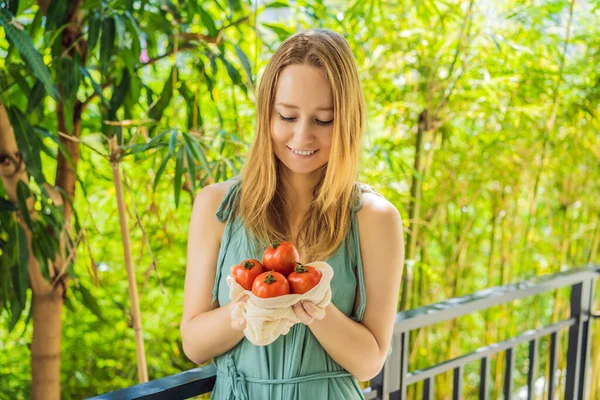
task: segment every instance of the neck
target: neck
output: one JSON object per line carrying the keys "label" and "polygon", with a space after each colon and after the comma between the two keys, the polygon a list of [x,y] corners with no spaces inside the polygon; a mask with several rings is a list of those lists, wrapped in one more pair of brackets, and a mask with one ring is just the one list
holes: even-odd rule
{"label": "neck", "polygon": [[289,200],[290,214],[295,215],[302,215],[308,211],[313,200],[313,191],[318,182],[319,177],[318,174],[297,174],[285,169],[283,169],[281,177],[282,187],[285,195]]}

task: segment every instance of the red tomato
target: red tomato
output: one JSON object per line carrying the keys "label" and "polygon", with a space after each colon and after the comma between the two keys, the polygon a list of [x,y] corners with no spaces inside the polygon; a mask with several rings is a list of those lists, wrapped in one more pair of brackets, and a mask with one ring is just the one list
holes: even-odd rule
{"label": "red tomato", "polygon": [[300,261],[298,252],[294,245],[289,242],[283,241],[282,242],[274,241],[271,246],[268,247],[263,254],[263,265],[266,270],[273,270],[283,274],[286,278],[294,269],[295,263]]}
{"label": "red tomato", "polygon": [[264,268],[262,264],[256,259],[248,259],[243,261],[232,269],[232,275],[239,284],[246,290],[252,290],[252,285],[254,281],[257,276],[264,272]]}
{"label": "red tomato", "polygon": [[303,294],[307,292],[317,285],[320,282],[322,275],[321,271],[313,267],[304,265],[298,262],[293,272],[287,278],[290,284],[291,289],[291,293],[296,294]]}
{"label": "red tomato", "polygon": [[283,275],[275,271],[267,271],[255,278],[252,288],[253,294],[259,297],[264,298],[276,297],[278,296],[290,294],[290,288],[289,283]]}

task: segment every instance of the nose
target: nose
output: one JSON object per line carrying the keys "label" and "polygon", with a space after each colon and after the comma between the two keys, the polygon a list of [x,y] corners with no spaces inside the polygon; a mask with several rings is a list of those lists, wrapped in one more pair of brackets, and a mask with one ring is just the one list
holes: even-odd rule
{"label": "nose", "polygon": [[302,119],[296,124],[296,128],[294,132],[294,141],[298,146],[304,145],[308,145],[314,141],[314,137],[311,126],[310,121],[306,119]]}

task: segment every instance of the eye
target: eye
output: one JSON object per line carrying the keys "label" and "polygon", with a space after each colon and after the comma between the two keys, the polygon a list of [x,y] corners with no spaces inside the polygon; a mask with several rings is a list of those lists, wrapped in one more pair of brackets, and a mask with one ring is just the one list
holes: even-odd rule
{"label": "eye", "polygon": [[[321,126],[326,126],[330,125],[333,121],[333,119],[329,121],[327,121],[315,120],[316,123]],[[297,118],[293,117],[285,117],[278,113],[280,119],[287,122],[292,122]]]}
{"label": "eye", "polygon": [[333,121],[333,119],[329,121],[324,121],[316,120],[317,124],[321,125],[322,126],[326,126],[330,125]]}
{"label": "eye", "polygon": [[290,122],[294,120],[296,118],[292,117],[288,118],[289,117],[285,117],[278,113],[280,119],[284,120],[285,121]]}

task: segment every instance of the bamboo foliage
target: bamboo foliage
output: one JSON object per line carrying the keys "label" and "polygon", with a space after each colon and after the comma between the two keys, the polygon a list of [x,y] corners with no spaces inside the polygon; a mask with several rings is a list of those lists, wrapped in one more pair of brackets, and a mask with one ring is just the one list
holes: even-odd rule
{"label": "bamboo foliage", "polygon": [[[235,176],[252,137],[256,81],[274,48],[297,28],[326,27],[343,33],[355,53],[370,113],[360,180],[370,183],[400,209],[405,224],[407,252],[401,303],[407,309],[483,289],[600,260],[599,148],[600,86],[598,42],[600,18],[597,1],[555,2],[408,1],[401,4],[376,1],[338,2],[299,0],[291,7],[284,0],[265,4],[230,1],[73,2],[80,14],[65,6],[69,2],[9,2],[0,23],[0,93],[29,179],[28,185],[0,184],[0,236],[3,319],[12,330],[4,335],[11,371],[0,365],[0,379],[8,370],[13,378],[1,386],[13,398],[24,397],[31,370],[20,361],[31,354],[18,337],[33,338],[26,325],[34,298],[17,260],[36,259],[42,274],[71,277],[64,301],[61,366],[68,379],[61,388],[65,398],[81,398],[136,383],[139,360],[132,356],[137,344],[125,317],[131,313],[127,274],[119,241],[120,214],[111,197],[117,194],[111,171],[109,138],[116,137],[120,147],[120,169],[135,198],[124,208],[131,210],[130,250],[138,279],[144,274],[138,304],[144,315],[144,336],[153,340],[146,350],[149,380],[195,366],[184,358],[176,327],[181,293],[184,230],[193,196],[201,186]],[[565,316],[569,295],[563,291],[492,309],[482,314],[418,331],[411,339],[410,368],[421,368]],[[50,226],[54,234],[33,242],[31,252],[23,251],[27,223],[19,203],[18,186],[29,209],[41,228]],[[492,398],[503,388],[504,355],[491,358]],[[465,398],[475,398],[479,364],[465,366]],[[515,389],[524,385],[525,354],[520,347],[515,351]],[[541,340],[538,378],[548,377],[547,340]],[[451,378],[436,378],[436,398],[450,398]],[[39,52],[59,96],[53,97],[35,51]],[[597,322],[593,327],[593,359],[597,361],[600,344]],[[66,205],[73,202],[73,218],[64,218]],[[559,335],[559,351],[565,353],[565,334]],[[598,381],[600,366],[594,361],[593,383]],[[11,160],[7,168],[19,162],[13,145]],[[70,260],[66,268],[57,266],[61,258]],[[78,257],[68,257],[77,242]],[[287,20],[268,20],[276,14]],[[410,394],[422,394],[418,386]],[[600,389],[595,383],[592,398]]]}

